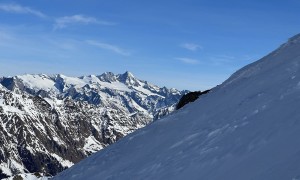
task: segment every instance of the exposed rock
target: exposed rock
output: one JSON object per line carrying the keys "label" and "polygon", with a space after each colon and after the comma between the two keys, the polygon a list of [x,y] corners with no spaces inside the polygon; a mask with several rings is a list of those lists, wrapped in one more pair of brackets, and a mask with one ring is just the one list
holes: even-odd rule
{"label": "exposed rock", "polygon": [[181,108],[187,104],[191,102],[193,102],[197,99],[202,95],[206,94],[211,90],[207,90],[202,92],[201,91],[197,91],[186,93],[188,94],[183,95],[176,106],[176,110],[180,109]]}

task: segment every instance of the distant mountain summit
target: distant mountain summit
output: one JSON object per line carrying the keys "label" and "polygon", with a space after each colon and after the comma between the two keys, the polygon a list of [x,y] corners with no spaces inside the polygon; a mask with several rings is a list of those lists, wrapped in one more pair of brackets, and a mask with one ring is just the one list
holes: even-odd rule
{"label": "distant mountain summit", "polygon": [[[156,119],[173,111],[177,102],[186,91],[181,91],[174,89],[162,88],[139,79],[135,78],[133,74],[129,72],[122,74],[114,74],[109,71],[98,76],[94,75],[75,77],[71,77],[60,74],[53,75],[39,74],[28,74],[11,77],[0,77],[0,140],[1,144],[0,149],[0,178],[6,177],[21,173],[34,172],[40,172],[46,175],[54,175],[91,154],[115,142],[124,136],[148,124]],[[164,113],[160,113],[163,109]]]}
{"label": "distant mountain summit", "polygon": [[300,180],[300,142],[298,138],[300,134],[300,35],[296,35],[279,48],[260,60],[246,66],[235,73],[221,85],[214,88],[207,94],[201,96],[193,103],[188,104],[180,110],[129,135],[113,145],[91,156],[56,176],[54,180],[77,180],[81,179],[90,180],[94,179],[117,180],[141,179],[146,180],[163,180],[167,179],[178,180],[186,179],[195,180]]}

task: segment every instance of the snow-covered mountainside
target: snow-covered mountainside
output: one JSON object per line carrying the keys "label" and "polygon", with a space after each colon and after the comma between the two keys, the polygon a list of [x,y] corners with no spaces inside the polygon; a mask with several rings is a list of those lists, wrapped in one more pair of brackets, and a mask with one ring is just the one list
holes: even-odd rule
{"label": "snow-covered mountainside", "polygon": [[213,89],[207,94],[202,96],[197,100],[172,114],[153,123],[148,126],[133,133],[109,147],[91,156],[55,177],[54,180],[83,179],[88,180],[96,179],[109,180],[126,179],[160,180],[168,179],[177,180],[187,179],[220,180],[300,180],[300,174],[300,121],[300,34],[292,38],[278,49],[260,60],[243,68],[235,73],[221,85]]}
{"label": "snow-covered mountainside", "polygon": [[0,179],[9,176],[22,173],[32,173],[39,172],[45,175],[54,175],[66,168],[71,166],[91,154],[115,142],[124,136],[152,122],[154,118],[158,119],[162,116],[171,112],[174,106],[186,91],[179,91],[175,89],[160,88],[145,81],[139,80],[133,76],[129,71],[123,74],[116,75],[112,73],[105,73],[99,76],[68,77],[63,75],[26,75],[11,77],[0,77]]}

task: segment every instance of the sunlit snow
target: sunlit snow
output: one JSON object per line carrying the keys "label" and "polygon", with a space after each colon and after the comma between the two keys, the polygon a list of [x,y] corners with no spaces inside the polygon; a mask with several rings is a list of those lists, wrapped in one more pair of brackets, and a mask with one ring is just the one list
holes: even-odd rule
{"label": "sunlit snow", "polygon": [[95,179],[110,180],[128,180],[132,179],[155,180],[165,179],[180,180],[184,179],[195,180],[291,180],[300,179],[300,144],[298,138],[300,134],[300,115],[299,111],[300,103],[300,91],[299,87],[300,77],[300,34],[291,39],[277,50],[260,60],[243,68],[237,72],[221,85],[215,88],[211,92],[173,114],[155,122],[144,128],[128,136],[111,146],[91,156],[58,175],[54,179],[75,180],[80,179],[91,180]]}

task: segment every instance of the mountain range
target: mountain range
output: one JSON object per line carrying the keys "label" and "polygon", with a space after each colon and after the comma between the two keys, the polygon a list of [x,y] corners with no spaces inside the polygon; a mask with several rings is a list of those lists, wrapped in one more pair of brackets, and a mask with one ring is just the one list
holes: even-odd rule
{"label": "mountain range", "polygon": [[0,77],[0,161],[0,179],[18,174],[31,173],[37,173],[43,176],[52,176],[76,163],[99,150],[104,148],[130,133],[168,114],[174,110],[181,96],[189,92],[160,87],[138,79],[131,73],[116,74],[108,72],[98,76],[93,75],[78,77],[71,77],[60,74],[53,75],[39,74],[29,74],[11,77]]}
{"label": "mountain range", "polygon": [[300,133],[300,34],[290,38],[288,42],[260,60],[246,66],[239,70],[223,83],[198,99],[175,112],[129,135],[112,145],[94,154],[53,178],[55,180],[77,180],[81,179],[90,180],[98,179],[107,180],[129,180],[133,179],[154,180],[163,180],[167,179],[178,180],[186,179],[195,180],[300,180],[300,145],[299,141]]}

